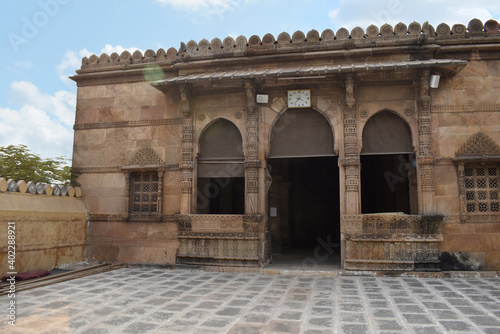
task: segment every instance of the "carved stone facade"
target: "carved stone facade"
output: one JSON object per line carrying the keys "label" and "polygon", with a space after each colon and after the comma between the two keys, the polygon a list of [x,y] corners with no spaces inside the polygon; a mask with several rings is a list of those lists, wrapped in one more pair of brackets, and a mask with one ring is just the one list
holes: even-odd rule
{"label": "carved stone facade", "polygon": [[[173,49],[85,57],[74,78],[78,86],[73,168],[79,175],[83,199],[90,214],[90,256],[100,260],[151,263],[175,263],[217,266],[265,266],[274,255],[302,247],[316,247],[328,239],[338,246],[340,266],[347,270],[500,270],[499,166],[500,160],[500,32],[498,22],[473,19],[466,25],[403,23],[363,28],[287,33],[272,35],[191,41]],[[162,80],[148,81],[148,71],[163,71]],[[464,258],[474,258],[475,267],[460,261]]]}

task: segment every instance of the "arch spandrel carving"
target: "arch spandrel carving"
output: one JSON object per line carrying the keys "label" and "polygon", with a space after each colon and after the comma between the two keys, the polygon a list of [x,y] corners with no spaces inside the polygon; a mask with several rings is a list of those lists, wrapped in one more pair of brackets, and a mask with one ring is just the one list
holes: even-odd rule
{"label": "arch spandrel carving", "polygon": [[165,162],[161,160],[154,150],[149,147],[144,147],[134,154],[134,155],[128,162],[127,166],[150,166],[165,165]]}
{"label": "arch spandrel carving", "polygon": [[495,156],[500,155],[500,146],[495,143],[489,136],[482,132],[478,132],[471,136],[461,147],[456,153],[457,157],[469,157],[482,156],[480,157],[496,155]]}

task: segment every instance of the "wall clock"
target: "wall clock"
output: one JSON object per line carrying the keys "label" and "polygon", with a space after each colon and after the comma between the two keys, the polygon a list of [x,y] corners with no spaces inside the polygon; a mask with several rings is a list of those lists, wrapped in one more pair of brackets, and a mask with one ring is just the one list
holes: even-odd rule
{"label": "wall clock", "polygon": [[288,107],[291,108],[304,108],[311,107],[311,91],[309,90],[289,90],[288,93]]}

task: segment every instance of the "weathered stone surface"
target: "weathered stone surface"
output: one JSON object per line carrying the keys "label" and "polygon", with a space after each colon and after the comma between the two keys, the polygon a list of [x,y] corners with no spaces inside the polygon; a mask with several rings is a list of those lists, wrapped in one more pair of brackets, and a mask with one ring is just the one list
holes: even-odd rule
{"label": "weathered stone surface", "polygon": [[[261,265],[270,259],[273,245],[282,250],[291,245],[293,230],[302,235],[332,236],[342,251],[344,268],[406,270],[437,269],[438,254],[463,252],[480,254],[482,267],[496,268],[498,209],[498,176],[491,175],[487,196],[480,187],[470,191],[470,177],[461,174],[467,166],[483,163],[498,171],[498,152],[494,149],[500,144],[500,53],[498,49],[498,22],[473,19],[467,24],[439,24],[435,28],[428,23],[403,23],[345,29],[288,33],[271,35],[191,41],[176,49],[93,56],[83,59],[81,68],[73,78],[78,84],[73,165],[78,172],[85,203],[91,214],[91,224],[103,228],[101,237],[109,236],[101,224],[113,222],[115,228],[121,228],[119,242],[108,249],[97,233],[93,235],[96,251],[104,256],[141,261],[175,262],[176,251],[198,263],[214,261],[219,265],[235,264],[234,259],[248,256]],[[213,209],[214,224],[203,224],[194,216],[204,211],[197,207],[199,187],[214,185],[202,179],[201,162],[214,165],[214,161],[204,161],[200,142],[209,127],[222,118],[235,125],[240,134],[245,168],[243,184],[237,190],[242,209],[226,209],[232,214],[256,214],[263,219],[238,225],[225,224],[221,210]],[[275,126],[287,125],[289,90],[310,93],[311,109],[323,118],[331,129],[328,135],[333,137],[330,172],[334,190],[322,192],[328,183],[325,175],[303,171],[300,178],[312,192],[302,191],[302,197],[294,193],[299,183],[284,166],[300,156],[279,157],[287,162],[281,165],[271,158],[271,141],[282,131]],[[371,162],[363,149],[364,128],[382,112],[396,116],[409,131],[408,148],[400,152],[379,152],[373,155],[400,155],[400,159]],[[366,228],[368,213],[390,216],[401,211],[421,222],[431,215],[443,215],[442,231],[402,228],[398,216],[391,228],[380,220],[381,227]],[[161,229],[139,238],[129,225],[150,222],[168,224],[181,214],[194,217],[182,221],[182,230],[167,239],[167,230]],[[140,193],[130,187],[130,178],[137,174],[155,172],[159,179],[156,193]],[[155,213],[140,213],[141,207],[131,216],[132,201],[151,196],[156,199]],[[316,212],[322,207],[335,207],[328,214],[333,230],[318,232]],[[389,143],[402,141],[393,125],[381,124],[372,143],[387,135]],[[155,152],[154,164],[129,164],[136,154],[147,149]],[[162,81],[151,81],[148,71],[155,62],[161,69]],[[213,204],[222,198],[233,199],[233,194],[223,194],[212,188]],[[308,128],[306,120],[290,138],[308,138],[301,131]],[[438,88],[429,88],[430,75],[441,75]],[[317,195],[317,205],[302,209],[298,206]],[[297,215],[296,208],[302,212],[303,225],[290,223]],[[392,202],[369,210],[365,203]],[[308,173],[321,178],[316,186],[308,177]],[[149,245],[164,237],[165,245],[156,247]],[[112,77],[110,69],[122,71],[123,75]],[[308,130],[315,136],[322,136],[317,128]],[[441,47],[439,53],[429,52],[436,45]],[[380,326],[397,328],[397,324],[387,323]],[[265,95],[257,103],[256,94]],[[161,247],[168,250],[167,255],[161,254]],[[476,140],[484,134],[489,140]]]}

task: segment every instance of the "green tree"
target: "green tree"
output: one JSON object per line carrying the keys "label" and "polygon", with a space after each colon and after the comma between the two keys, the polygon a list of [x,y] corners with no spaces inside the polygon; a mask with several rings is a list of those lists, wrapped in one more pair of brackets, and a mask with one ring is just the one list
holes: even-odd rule
{"label": "green tree", "polygon": [[24,145],[11,145],[7,146],[0,146],[0,177],[7,179],[21,180],[46,183],[52,183],[68,185],[74,185],[72,168],[67,165],[70,160],[62,156],[50,159],[43,159],[38,155],[33,153]]}

